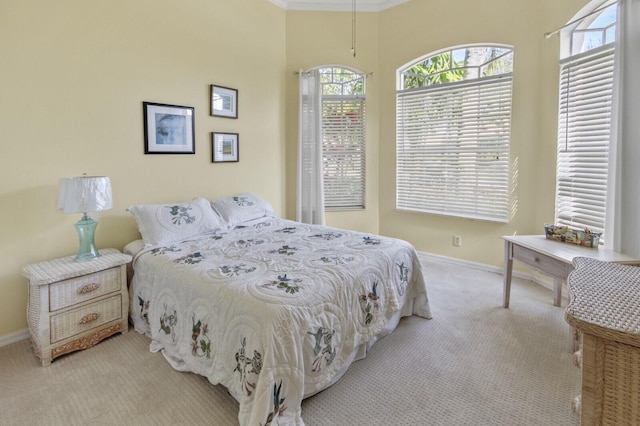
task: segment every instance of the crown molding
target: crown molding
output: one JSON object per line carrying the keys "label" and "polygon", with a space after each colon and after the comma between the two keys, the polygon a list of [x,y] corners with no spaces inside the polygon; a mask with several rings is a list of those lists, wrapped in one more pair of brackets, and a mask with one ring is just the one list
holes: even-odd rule
{"label": "crown molding", "polygon": [[[352,2],[349,0],[267,0],[277,6],[287,10],[327,11],[341,11],[352,12]],[[356,12],[378,12],[398,5],[411,0],[356,0]]]}

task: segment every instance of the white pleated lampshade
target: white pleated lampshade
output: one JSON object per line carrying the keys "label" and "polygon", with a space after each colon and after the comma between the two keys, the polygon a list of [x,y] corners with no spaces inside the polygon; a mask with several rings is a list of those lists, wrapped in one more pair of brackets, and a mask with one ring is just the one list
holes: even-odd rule
{"label": "white pleated lampshade", "polygon": [[78,177],[63,178],[60,182],[57,203],[57,208],[65,213],[83,213],[94,212],[111,209],[112,207],[112,194],[110,181],[109,177],[101,176],[76,176]]}

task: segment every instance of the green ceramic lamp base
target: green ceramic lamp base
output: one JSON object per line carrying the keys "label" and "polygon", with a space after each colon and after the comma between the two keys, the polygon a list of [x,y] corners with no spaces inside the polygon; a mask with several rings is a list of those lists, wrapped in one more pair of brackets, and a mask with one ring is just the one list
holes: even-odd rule
{"label": "green ceramic lamp base", "polygon": [[94,244],[94,235],[98,222],[97,222],[91,218],[85,213],[82,219],[74,225],[78,233],[80,246],[79,251],[74,260],[77,262],[88,261],[92,260],[100,256],[100,255]]}

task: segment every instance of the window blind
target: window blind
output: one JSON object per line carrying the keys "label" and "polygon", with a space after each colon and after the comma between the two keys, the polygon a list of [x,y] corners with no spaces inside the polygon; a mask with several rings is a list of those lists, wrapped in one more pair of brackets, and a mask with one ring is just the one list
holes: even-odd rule
{"label": "window blind", "polygon": [[595,232],[604,232],[605,208],[607,186],[608,154],[610,133],[614,56],[614,49],[610,46],[604,49],[573,57],[561,64],[560,83],[556,199],[555,223],[581,229],[586,227]]}
{"label": "window blind", "polygon": [[322,99],[322,129],[325,208],[365,208],[365,102],[363,97],[355,96],[336,96],[324,95]]}
{"label": "window blind", "polygon": [[427,87],[397,92],[397,183],[396,205],[398,209],[503,222],[509,221],[509,151],[511,130],[512,73],[499,76]]}

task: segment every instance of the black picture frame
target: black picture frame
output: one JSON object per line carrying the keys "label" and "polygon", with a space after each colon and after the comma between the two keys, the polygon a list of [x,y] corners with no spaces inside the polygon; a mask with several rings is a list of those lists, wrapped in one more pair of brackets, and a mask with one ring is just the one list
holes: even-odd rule
{"label": "black picture frame", "polygon": [[210,85],[210,100],[211,116],[236,119],[238,118],[238,90],[232,88],[215,85]]}
{"label": "black picture frame", "polygon": [[213,163],[226,162],[239,162],[239,134],[237,133],[211,132],[212,160]]}
{"label": "black picture frame", "polygon": [[145,154],[195,154],[195,120],[194,107],[165,104],[147,102],[143,102],[144,142],[144,146]]}

